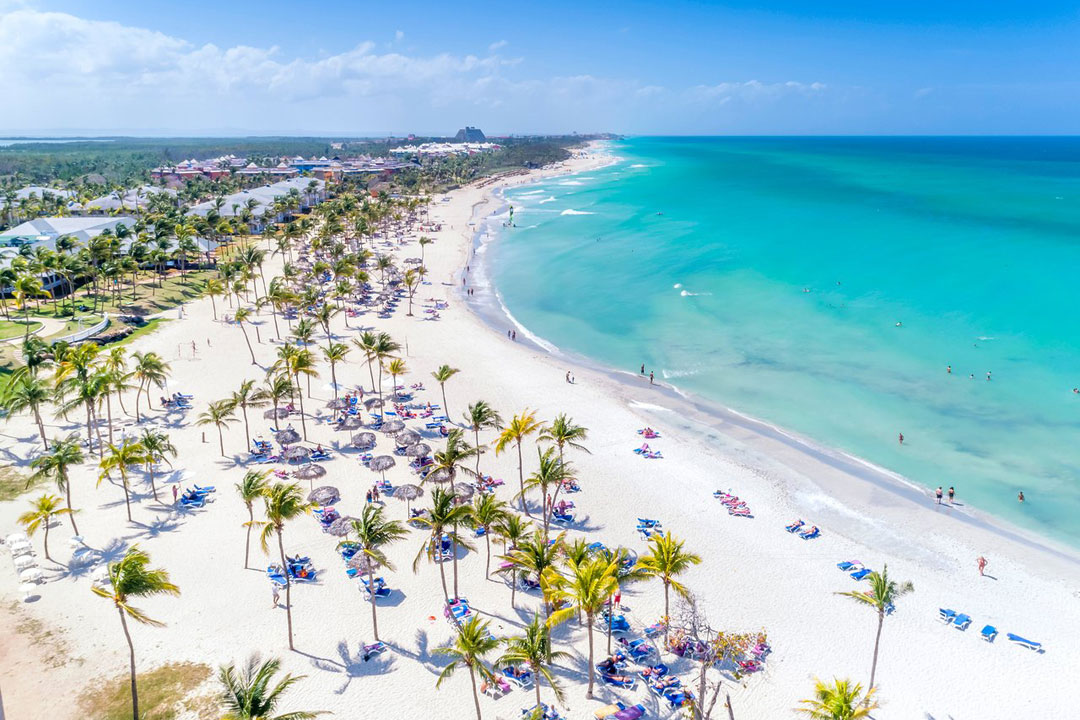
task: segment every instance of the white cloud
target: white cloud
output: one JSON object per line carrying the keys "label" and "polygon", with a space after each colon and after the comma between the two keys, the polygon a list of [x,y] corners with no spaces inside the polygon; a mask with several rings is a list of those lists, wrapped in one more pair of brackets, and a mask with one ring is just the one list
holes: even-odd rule
{"label": "white cloud", "polygon": [[77,130],[130,131],[376,132],[383,131],[451,132],[462,124],[483,125],[494,131],[531,132],[581,130],[639,131],[667,126],[677,132],[685,111],[721,107],[735,98],[748,101],[786,96],[814,96],[825,89],[820,83],[764,83],[752,81],[672,89],[586,73],[542,78],[530,77],[523,58],[503,58],[496,53],[509,44],[504,39],[489,45],[486,53],[413,55],[391,50],[381,51],[370,41],[341,52],[312,58],[288,56],[276,47],[198,45],[154,30],[21,7],[0,15],[0,95],[5,101],[0,130],[33,131]]}
{"label": "white cloud", "polygon": [[405,33],[401,30],[397,30],[395,33],[395,41],[399,42],[403,40],[405,36]]}

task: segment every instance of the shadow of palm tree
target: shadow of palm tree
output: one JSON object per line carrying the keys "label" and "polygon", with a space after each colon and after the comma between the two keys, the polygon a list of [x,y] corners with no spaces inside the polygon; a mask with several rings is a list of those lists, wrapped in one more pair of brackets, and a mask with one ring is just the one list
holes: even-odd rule
{"label": "shadow of palm tree", "polygon": [[365,654],[363,642],[359,643],[355,653],[349,648],[347,641],[343,640],[338,642],[336,649],[339,659],[333,660],[309,656],[311,664],[318,669],[341,675],[344,682],[334,692],[342,695],[348,688],[354,678],[386,673],[394,666],[394,657],[382,654],[369,657]]}

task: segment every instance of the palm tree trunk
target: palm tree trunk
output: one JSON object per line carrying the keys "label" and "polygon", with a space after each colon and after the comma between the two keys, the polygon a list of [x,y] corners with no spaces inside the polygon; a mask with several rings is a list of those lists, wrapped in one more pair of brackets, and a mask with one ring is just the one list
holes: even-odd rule
{"label": "palm tree trunk", "polygon": [[245,427],[246,446],[249,450],[252,446],[250,438],[249,425],[246,406],[246,402],[245,404],[241,404],[242,413]]}
{"label": "palm tree trunk", "polygon": [[669,584],[665,579],[664,584],[664,638],[665,650],[668,646],[668,629],[670,624],[669,605]]}
{"label": "palm tree trunk", "polygon": [[52,561],[52,559],[49,553],[48,539],[49,535],[49,527],[51,516],[46,516],[44,523],[44,537],[43,541],[44,545],[44,554],[47,560]]}
{"label": "palm tree trunk", "polygon": [[449,603],[449,595],[447,586],[446,581],[444,567],[444,563],[440,562],[439,565],[442,586],[444,593],[444,598],[447,603]]}
{"label": "palm tree trunk", "polygon": [[368,572],[368,588],[372,614],[373,632],[375,641],[378,643],[379,639],[377,622],[376,601],[376,597],[374,584],[373,571],[369,563]]}
{"label": "palm tree trunk", "polygon": [[303,405],[303,394],[298,387],[297,397],[299,401],[300,407],[300,417],[302,425],[303,439],[307,442],[306,431],[306,426],[304,410]]}
{"label": "palm tree trunk", "polygon": [[475,707],[476,711],[477,720],[482,720],[481,716],[481,712],[478,695],[476,683],[475,671],[472,665],[470,665],[469,670]]}
{"label": "palm tree trunk", "polygon": [[519,463],[519,485],[522,507],[528,517],[532,517],[526,501],[523,480],[523,461],[521,445],[521,439],[517,439],[517,447]]}
{"label": "palm tree trunk", "polygon": [[130,685],[132,700],[132,704],[133,720],[140,720],[138,708],[138,699],[136,677],[135,657],[133,644],[127,624],[124,612],[120,607],[117,607],[126,639],[129,647],[130,681]]}
{"label": "palm tree trunk", "polygon": [[[106,393],[107,417],[107,427],[109,440],[109,444],[113,444],[113,433],[111,409],[111,393]],[[156,492],[155,495],[155,500],[156,499]]]}
{"label": "palm tree trunk", "polygon": [[[479,440],[479,427],[474,425],[474,438],[476,451],[476,465],[475,467],[477,478],[480,479],[480,456],[481,454]],[[444,415],[449,416],[445,409],[445,399],[444,402]]]}
{"label": "palm tree trunk", "polygon": [[39,431],[45,450],[48,451],[49,447],[43,423],[39,410],[35,405],[34,410],[35,420],[38,427]]}
{"label": "palm tree trunk", "polygon": [[372,390],[375,392],[376,386],[373,369],[372,368],[372,364],[371,359],[368,359],[367,363],[369,371],[369,375],[371,380]]}
{"label": "palm tree trunk", "polygon": [[160,503],[156,488],[154,467],[155,463],[151,457],[151,461],[147,463],[148,472],[152,489],[153,498]]}
{"label": "palm tree trunk", "polygon": [[453,570],[453,585],[455,598],[460,596],[458,586],[458,568],[457,553],[456,530],[452,536]]}
{"label": "palm tree trunk", "polygon": [[291,581],[287,563],[283,547],[283,542],[281,528],[279,527],[277,531],[280,557],[285,578],[287,623],[288,633],[289,649],[294,651],[292,622],[291,613]]}
{"label": "palm tree trunk", "polygon": [[249,565],[250,547],[250,537],[251,531],[254,521],[252,504],[248,501],[247,508],[249,512],[249,522],[247,526],[245,546],[244,569],[248,569]]}
{"label": "palm tree trunk", "polygon": [[881,633],[883,628],[884,611],[879,609],[878,616],[878,626],[875,639],[872,667],[869,684],[867,692],[873,689],[875,679]]}
{"label": "palm tree trunk", "polygon": [[64,485],[67,507],[69,510],[68,516],[71,522],[74,534],[78,535],[79,533],[74,515],[75,515],[71,500],[71,493],[70,482],[64,475]]}
{"label": "palm tree trunk", "polygon": [[589,655],[588,666],[589,680],[586,698],[592,699],[593,695],[594,679],[595,670],[594,669],[594,648],[593,631],[592,627],[593,623],[593,618],[591,613],[587,613],[588,629],[588,643]]}
{"label": "palm tree trunk", "polygon": [[133,522],[131,514],[129,492],[125,471],[121,470],[121,478],[124,491],[127,514],[129,522]]}
{"label": "palm tree trunk", "polygon": [[248,336],[242,322],[238,324],[240,324],[245,340],[250,352],[251,356],[251,360],[252,364],[257,364],[251,344]]}
{"label": "palm tree trunk", "polygon": [[612,601],[609,607],[606,637],[607,635],[607,654],[611,656],[611,646],[613,623],[613,619],[615,611],[615,605],[612,597]]}
{"label": "palm tree trunk", "polygon": [[334,396],[335,410],[338,399],[338,386],[336,380],[336,362],[331,362],[332,383],[334,392]]}
{"label": "palm tree trunk", "polygon": [[485,540],[487,555],[486,553],[485,574],[485,580],[489,579],[490,560],[491,556],[490,537],[490,528],[485,527]]}
{"label": "palm tree trunk", "polygon": [[221,456],[225,457],[223,442],[223,437],[222,426],[218,423],[217,428],[219,435],[219,445]]}
{"label": "palm tree trunk", "polygon": [[445,393],[445,383],[440,383],[442,395],[443,405],[443,414],[447,417],[449,417],[449,413]]}
{"label": "palm tree trunk", "polygon": [[216,303],[214,299],[214,295],[211,294],[210,297],[212,304],[213,318],[215,321],[218,319],[216,309]]}
{"label": "palm tree trunk", "polygon": [[538,707],[541,703],[540,692],[540,675],[537,668],[533,668],[533,675],[535,679],[535,684],[536,704]]}

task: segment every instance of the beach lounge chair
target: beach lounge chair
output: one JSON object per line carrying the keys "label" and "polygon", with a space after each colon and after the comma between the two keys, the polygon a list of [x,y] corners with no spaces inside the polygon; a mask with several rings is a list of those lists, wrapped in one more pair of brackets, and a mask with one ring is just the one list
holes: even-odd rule
{"label": "beach lounge chair", "polygon": [[363,645],[363,655],[362,659],[366,662],[372,657],[379,655],[386,650],[386,645],[380,641],[372,644]]}
{"label": "beach lounge chair", "polygon": [[863,580],[866,576],[872,573],[873,571],[867,568],[863,568],[851,573],[851,576],[854,580],[859,581]]}
{"label": "beach lounge chair", "polygon": [[566,525],[570,524],[574,522],[574,515],[565,513],[552,512],[552,520],[557,523]]}
{"label": "beach lounge chair", "polygon": [[952,622],[953,626],[962,631],[966,630],[970,626],[972,619],[967,614],[959,613],[954,617]]}
{"label": "beach lounge chair", "polygon": [[648,682],[664,677],[668,671],[668,666],[661,663],[654,666],[646,667],[638,673],[640,677]]}
{"label": "beach lounge chair", "polygon": [[847,572],[855,571],[860,570],[862,566],[860,562],[856,561],[846,561],[837,563],[837,567],[841,570]]}
{"label": "beach lounge chair", "polygon": [[810,540],[815,539],[819,537],[821,533],[819,528],[815,527],[810,530],[799,534],[800,537],[805,540]]}
{"label": "beach lounge chair", "polygon": [[993,626],[987,624],[981,631],[981,637],[986,641],[992,643],[995,639],[998,633],[997,629]]}
{"label": "beach lounge chair", "polygon": [[641,518],[637,518],[638,525],[639,527],[654,528],[661,526],[662,523],[658,520],[649,519]]}
{"label": "beach lounge chair", "polygon": [[795,522],[791,524],[786,526],[786,530],[790,533],[794,533],[801,529],[805,524],[803,520],[800,519]]}
{"label": "beach lounge chair", "polygon": [[613,717],[618,711],[625,709],[625,705],[621,702],[617,702],[600,708],[594,712],[594,717],[597,720],[607,720]]}
{"label": "beach lounge chair", "polygon": [[[613,617],[610,621],[611,629],[613,633],[623,633],[631,631],[630,625],[625,616],[620,614]],[[605,611],[599,619],[598,627],[606,630],[608,626],[608,615],[610,614]]]}
{"label": "beach lounge chair", "polygon": [[644,628],[643,632],[647,638],[652,638],[658,636],[664,632],[666,624],[662,622],[658,622]]}
{"label": "beach lounge chair", "polygon": [[638,720],[644,717],[646,712],[644,705],[639,703],[632,706],[620,710],[611,716],[611,720]]}
{"label": "beach lounge chair", "polygon": [[523,689],[531,689],[533,685],[533,679],[531,671],[513,667],[507,667],[502,670],[503,676],[512,683]]}
{"label": "beach lounge chair", "polygon": [[636,681],[634,677],[630,675],[610,674],[600,673],[600,678],[604,684],[623,689],[633,689]]}
{"label": "beach lounge chair", "polygon": [[955,618],[957,614],[954,610],[948,609],[939,609],[939,618],[946,624],[951,624]]}
{"label": "beach lounge chair", "polygon": [[1028,649],[1038,652],[1042,652],[1043,650],[1041,643],[1028,640],[1012,633],[1007,633],[1007,638],[1012,642]]}

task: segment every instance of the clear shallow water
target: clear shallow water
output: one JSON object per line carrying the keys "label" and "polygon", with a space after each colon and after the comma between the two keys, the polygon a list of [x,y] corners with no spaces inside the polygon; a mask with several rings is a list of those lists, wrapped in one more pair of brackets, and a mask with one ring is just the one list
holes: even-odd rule
{"label": "clear shallow water", "polygon": [[617,145],[618,165],[510,191],[516,221],[488,249],[492,277],[511,313],[532,331],[558,346],[636,373],[642,363],[677,387],[873,461],[929,488],[955,485],[959,501],[1080,547],[1080,395],[1072,393],[1080,379],[1080,138],[639,138]]}

